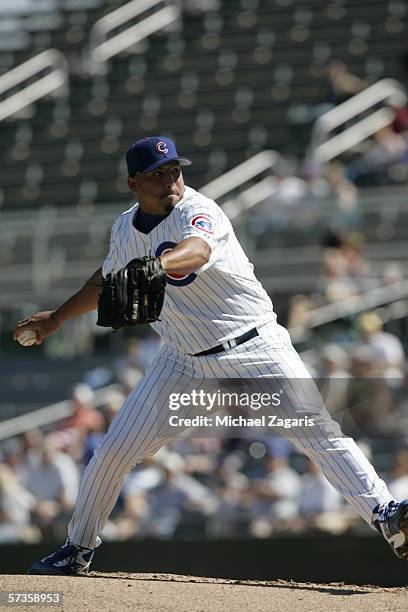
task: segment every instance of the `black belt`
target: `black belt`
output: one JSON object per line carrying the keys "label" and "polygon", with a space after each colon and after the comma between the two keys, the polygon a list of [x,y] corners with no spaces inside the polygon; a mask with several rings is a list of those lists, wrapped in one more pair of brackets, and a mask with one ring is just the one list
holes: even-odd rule
{"label": "black belt", "polygon": [[193,355],[194,356],[203,356],[225,351],[231,348],[234,348],[242,344],[259,335],[258,331],[255,327],[240,336],[231,340],[229,340],[212,348],[203,351]]}

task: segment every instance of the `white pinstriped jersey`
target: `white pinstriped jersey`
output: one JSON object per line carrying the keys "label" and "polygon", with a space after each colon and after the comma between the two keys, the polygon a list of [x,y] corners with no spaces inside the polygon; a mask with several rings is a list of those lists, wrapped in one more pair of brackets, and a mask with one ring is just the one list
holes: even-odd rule
{"label": "white pinstriped jersey", "polygon": [[277,320],[270,298],[254,275],[253,268],[238,241],[229,220],[218,205],[213,201],[190,187],[186,187],[183,196],[171,213],[147,234],[138,231],[133,224],[133,219],[138,209],[138,203],[117,218],[112,228],[110,251],[104,262],[102,271],[104,278],[108,273],[118,271],[133,259],[151,254],[159,256],[189,237],[200,237],[208,243],[212,250],[209,262],[194,273],[185,276],[169,274],[163,308],[160,317],[152,326],[162,339],[185,353],[194,354],[236,337],[265,322]]}

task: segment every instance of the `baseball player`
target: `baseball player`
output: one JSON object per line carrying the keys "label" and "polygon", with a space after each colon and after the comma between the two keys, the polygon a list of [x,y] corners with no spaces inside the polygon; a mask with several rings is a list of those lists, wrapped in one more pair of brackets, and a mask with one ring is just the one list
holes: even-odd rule
{"label": "baseball player", "polygon": [[[83,474],[75,509],[68,527],[68,537],[64,545],[53,554],[34,563],[29,569],[30,574],[82,574],[88,571],[104,525],[117,500],[125,475],[146,457],[153,454],[168,441],[168,397],[176,389],[187,389],[193,380],[252,379],[280,378],[286,381],[310,380],[310,375],[291,343],[288,332],[277,323],[271,300],[254,275],[253,268],[237,240],[229,220],[215,202],[184,184],[182,167],[191,164],[190,160],[179,156],[173,141],[163,136],[146,137],[134,143],[127,152],[128,184],[136,199],[135,205],[118,217],[112,228],[110,250],[103,264],[81,289],[56,310],[38,313],[20,322],[13,333],[16,340],[21,330],[34,329],[37,333],[37,344],[56,331],[66,320],[97,308],[101,284],[108,274],[120,270],[132,260],[151,254],[159,258],[167,279],[164,302],[159,320],[151,324],[163,340],[162,348],[142,380],[128,396]],[[315,417],[317,424],[305,435],[291,434],[295,446],[318,464],[330,482],[360,514],[368,524],[382,533],[398,557],[408,560],[408,500],[396,502],[369,462],[352,439],[344,437],[338,425],[323,413],[318,394],[313,407],[293,391],[289,401],[282,409],[284,417],[296,417],[301,412]]]}

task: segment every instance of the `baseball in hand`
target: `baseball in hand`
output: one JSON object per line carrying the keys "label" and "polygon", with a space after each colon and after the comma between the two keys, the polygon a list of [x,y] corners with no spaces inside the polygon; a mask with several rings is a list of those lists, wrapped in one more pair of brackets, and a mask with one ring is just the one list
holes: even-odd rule
{"label": "baseball in hand", "polygon": [[19,333],[17,339],[19,343],[23,346],[28,347],[34,345],[37,339],[37,332],[34,330],[30,329],[26,329]]}

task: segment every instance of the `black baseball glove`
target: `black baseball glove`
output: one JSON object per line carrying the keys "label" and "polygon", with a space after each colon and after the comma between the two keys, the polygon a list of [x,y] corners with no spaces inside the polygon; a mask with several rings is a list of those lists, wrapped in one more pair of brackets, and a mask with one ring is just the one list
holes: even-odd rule
{"label": "black baseball glove", "polygon": [[99,296],[98,305],[98,316],[97,325],[105,327],[111,327],[116,330],[122,327],[150,323],[158,320],[163,305],[166,282],[166,275],[163,269],[159,258],[146,256],[141,258],[130,261],[127,266],[115,273],[108,274],[104,280]]}

